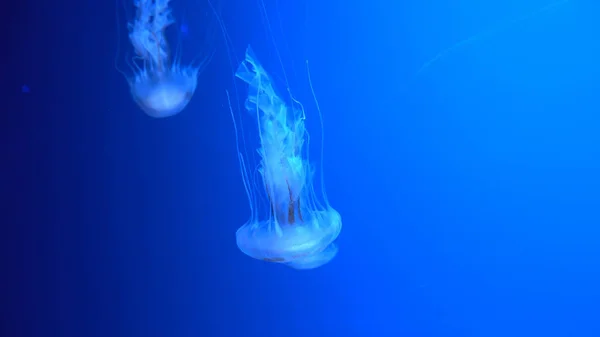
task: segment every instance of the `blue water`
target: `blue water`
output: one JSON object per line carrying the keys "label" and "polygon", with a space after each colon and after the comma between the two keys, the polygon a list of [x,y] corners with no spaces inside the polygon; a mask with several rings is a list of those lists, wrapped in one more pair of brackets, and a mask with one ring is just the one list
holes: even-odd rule
{"label": "blue water", "polygon": [[[54,1],[26,0],[5,5],[3,30],[7,35],[1,120],[0,235],[0,336],[116,337],[294,337],[298,336],[409,337],[600,337],[600,102],[599,3],[574,0],[561,2],[543,11],[553,0],[502,1],[442,0],[417,1],[263,0],[272,28],[266,30],[259,1],[215,0],[230,39],[227,45],[205,1],[173,0],[175,18],[185,20],[171,31],[173,39],[183,33],[183,58],[189,60],[211,47],[216,54],[200,77],[198,88],[188,107],[177,116],[160,120],[147,117],[132,101],[127,83],[115,67],[122,67],[131,49],[124,34],[134,8],[126,1]],[[236,249],[235,232],[250,216],[235,151],[235,136],[225,93],[235,89],[229,54],[240,59],[248,43],[281,82],[285,68],[296,96],[307,104],[307,127],[318,136],[319,125],[303,63],[309,59],[312,82],[325,119],[324,170],[329,201],[342,215],[344,226],[338,241],[340,252],[331,263],[312,271],[300,271],[251,259]],[[459,42],[458,46],[419,72],[425,63]],[[281,64],[274,48],[273,37],[281,53]],[[234,98],[243,101],[243,90]]]}

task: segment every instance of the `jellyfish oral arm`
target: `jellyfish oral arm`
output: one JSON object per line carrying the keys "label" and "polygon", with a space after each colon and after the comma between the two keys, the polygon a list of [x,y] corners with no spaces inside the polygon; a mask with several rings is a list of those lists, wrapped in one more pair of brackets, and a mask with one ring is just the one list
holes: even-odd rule
{"label": "jellyfish oral arm", "polygon": [[261,156],[261,172],[274,213],[284,212],[288,219],[294,219],[293,210],[306,181],[306,165],[301,156],[305,136],[304,119],[298,117],[301,113],[288,107],[276,93],[272,85],[268,74],[255,58],[251,49],[249,48],[245,59],[238,68],[236,76],[249,85],[249,91],[245,106],[250,113],[256,114],[261,145],[259,152]]}
{"label": "jellyfish oral arm", "polygon": [[134,4],[137,9],[135,20],[129,24],[129,37],[137,55],[150,63],[152,67],[160,70],[165,68],[164,64],[168,58],[168,47],[164,33],[165,28],[174,22],[171,14],[171,10],[168,6],[170,0],[135,0]]}

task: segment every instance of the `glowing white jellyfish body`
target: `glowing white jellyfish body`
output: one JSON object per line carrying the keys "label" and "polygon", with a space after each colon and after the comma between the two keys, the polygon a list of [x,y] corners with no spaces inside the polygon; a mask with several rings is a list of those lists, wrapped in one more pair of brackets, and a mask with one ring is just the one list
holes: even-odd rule
{"label": "glowing white jellyfish body", "polygon": [[251,205],[251,219],[236,232],[236,239],[239,249],[250,257],[269,262],[280,263],[296,269],[311,269],[319,267],[329,262],[336,256],[338,249],[334,242],[340,233],[342,226],[341,215],[329,205],[322,185],[322,198],[318,198],[313,186],[313,171],[308,161],[308,151],[306,145],[308,138],[304,122],[305,116],[303,108],[288,104],[276,93],[269,75],[254,56],[249,46],[244,60],[240,65],[235,75],[249,86],[245,107],[255,119],[260,141],[258,171],[261,175],[268,201],[269,209],[263,219],[254,204],[254,195],[262,191],[252,189],[262,184],[253,184],[249,181],[250,175],[245,170],[245,163],[240,153],[240,160],[244,181]]}
{"label": "glowing white jellyfish body", "polygon": [[143,62],[143,67],[137,67],[135,75],[128,80],[133,98],[142,110],[151,117],[160,118],[172,116],[183,110],[189,102],[195,91],[197,84],[197,78],[200,68],[191,66],[182,67],[177,61],[173,62],[170,61],[168,45],[165,35],[165,29],[174,22],[169,5],[170,0],[135,0],[134,4],[137,9],[135,20],[129,24],[129,38],[137,55]]}

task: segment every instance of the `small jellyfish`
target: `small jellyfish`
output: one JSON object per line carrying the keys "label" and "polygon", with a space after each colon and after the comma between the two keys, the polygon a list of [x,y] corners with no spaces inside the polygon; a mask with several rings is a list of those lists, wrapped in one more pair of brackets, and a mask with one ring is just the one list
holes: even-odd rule
{"label": "small jellyfish", "polygon": [[249,46],[244,59],[234,75],[249,85],[245,107],[256,120],[260,142],[259,154],[260,160],[258,171],[261,175],[264,188],[268,201],[269,208],[261,220],[253,203],[254,194],[261,191],[253,191],[243,156],[238,151],[245,185],[250,201],[252,214],[250,220],[236,232],[237,245],[242,252],[253,258],[265,261],[283,264],[296,269],[311,269],[324,265],[334,258],[338,250],[334,242],[340,233],[342,225],[340,214],[329,205],[325,192],[322,186],[322,200],[318,199],[313,184],[313,170],[308,162],[308,151],[305,146],[308,140],[304,122],[305,114],[301,104],[292,98],[297,107],[292,104],[288,104],[275,92],[269,75],[257,60]]}
{"label": "small jellyfish", "polygon": [[128,80],[133,98],[142,110],[151,117],[160,118],[172,116],[183,110],[192,98],[197,85],[197,77],[203,63],[198,66],[182,66],[177,59],[171,63],[168,45],[165,35],[165,29],[174,22],[169,5],[170,0],[135,0],[133,5],[137,8],[135,20],[128,25],[129,31],[129,38],[137,55],[137,59],[142,61],[144,65],[135,67],[135,75]]}

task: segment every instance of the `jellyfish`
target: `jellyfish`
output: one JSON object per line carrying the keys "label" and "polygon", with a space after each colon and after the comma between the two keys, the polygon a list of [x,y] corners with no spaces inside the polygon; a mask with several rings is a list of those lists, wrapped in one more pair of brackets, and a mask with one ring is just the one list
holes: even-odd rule
{"label": "jellyfish", "polygon": [[165,34],[165,29],[174,22],[169,5],[170,0],[133,0],[136,8],[136,15],[134,21],[129,23],[129,38],[137,55],[137,59],[143,62],[143,66],[136,66],[134,76],[128,79],[132,95],[136,103],[147,115],[157,118],[162,118],[175,115],[184,109],[191,99],[197,86],[197,77],[203,63],[198,66],[182,66],[178,60],[171,62],[169,49]]}
{"label": "jellyfish", "polygon": [[238,151],[246,189],[251,203],[251,219],[236,232],[236,241],[240,250],[250,257],[264,261],[283,264],[296,269],[313,269],[328,263],[336,256],[338,249],[334,242],[340,233],[342,225],[340,214],[329,205],[324,188],[321,186],[322,201],[318,199],[313,184],[314,171],[308,160],[308,134],[305,128],[305,114],[301,104],[293,100],[300,108],[287,103],[276,93],[269,75],[257,60],[249,45],[244,58],[234,75],[249,85],[248,95],[245,101],[245,108],[256,120],[260,144],[258,151],[259,157],[258,171],[262,180],[262,185],[268,200],[268,208],[261,220],[251,196],[263,189],[253,191],[242,154]]}

